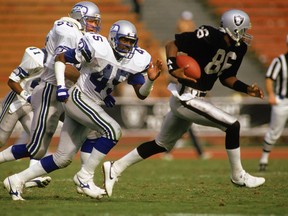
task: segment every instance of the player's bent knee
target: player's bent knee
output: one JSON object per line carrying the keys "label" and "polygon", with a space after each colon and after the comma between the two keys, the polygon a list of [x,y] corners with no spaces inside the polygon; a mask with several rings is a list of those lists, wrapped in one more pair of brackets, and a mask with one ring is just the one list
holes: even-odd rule
{"label": "player's bent knee", "polygon": [[239,121],[237,121],[235,122],[227,128],[226,133],[231,133],[236,134],[240,132],[240,125]]}

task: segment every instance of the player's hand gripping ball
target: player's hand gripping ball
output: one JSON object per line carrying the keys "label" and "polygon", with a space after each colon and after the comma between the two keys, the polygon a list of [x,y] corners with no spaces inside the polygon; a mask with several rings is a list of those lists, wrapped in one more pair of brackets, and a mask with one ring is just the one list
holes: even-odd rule
{"label": "player's hand gripping ball", "polygon": [[191,78],[197,79],[200,78],[201,74],[201,70],[199,65],[197,61],[193,58],[189,56],[185,55],[178,55],[176,58],[176,62],[179,67],[182,68],[186,67],[188,65],[190,66],[186,68],[184,72],[185,72],[185,75]]}

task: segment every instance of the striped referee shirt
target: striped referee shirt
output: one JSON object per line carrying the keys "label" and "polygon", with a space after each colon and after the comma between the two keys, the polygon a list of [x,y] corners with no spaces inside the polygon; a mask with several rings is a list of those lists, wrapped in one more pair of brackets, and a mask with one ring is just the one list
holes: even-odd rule
{"label": "striped referee shirt", "polygon": [[288,52],[285,54],[283,54],[278,57],[273,59],[273,60],[268,68],[266,75],[266,78],[269,78],[273,80],[275,84],[274,86],[275,94],[279,96],[281,98],[288,98],[288,70],[287,66],[288,60]]}

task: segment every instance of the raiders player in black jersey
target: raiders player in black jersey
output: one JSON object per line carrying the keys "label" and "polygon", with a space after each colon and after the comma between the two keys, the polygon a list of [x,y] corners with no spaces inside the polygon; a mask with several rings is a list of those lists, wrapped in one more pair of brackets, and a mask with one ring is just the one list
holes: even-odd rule
{"label": "raiders player in black jersey", "polygon": [[[185,133],[192,123],[218,128],[226,133],[225,144],[226,151],[229,159],[231,171],[230,179],[234,184],[251,188],[257,187],[265,183],[265,179],[261,177],[254,177],[247,173],[243,168],[241,163],[239,139],[240,125],[239,121],[234,117],[211,104],[203,98],[212,87],[218,78],[223,85],[236,91],[248,94],[250,96],[264,98],[263,91],[255,84],[249,85],[244,83],[237,79],[236,75],[247,49],[247,45],[253,37],[246,33],[251,26],[249,16],[244,12],[240,10],[229,10],[224,13],[221,18],[221,24],[219,28],[204,25],[193,32],[188,32],[175,35],[175,40],[170,42],[166,45],[166,52],[168,63],[168,67],[170,74],[178,79],[179,84],[170,84],[168,87],[173,94],[170,100],[171,111],[166,115],[160,132],[157,136],[155,140],[148,142],[142,144],[115,162],[108,161],[103,164],[105,186],[108,196],[111,196],[114,184],[118,176],[129,166],[145,159],[155,154],[169,150],[174,146],[176,141]],[[184,68],[178,68],[176,64],[176,56],[178,52],[183,52],[194,58],[199,63],[201,70],[201,77],[196,80],[186,77],[184,73]]]}

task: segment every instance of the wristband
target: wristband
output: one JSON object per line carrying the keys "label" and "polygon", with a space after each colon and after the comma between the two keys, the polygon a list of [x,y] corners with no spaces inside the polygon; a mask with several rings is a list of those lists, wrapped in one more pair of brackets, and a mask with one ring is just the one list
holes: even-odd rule
{"label": "wristband", "polygon": [[170,73],[175,70],[179,68],[176,62],[176,57],[169,57],[167,60],[167,64],[169,73]]}
{"label": "wristband", "polygon": [[57,86],[65,86],[65,70],[66,66],[63,62],[59,61],[56,61],[54,66],[56,79],[57,81]]}
{"label": "wristband", "polygon": [[148,78],[144,84],[140,87],[139,92],[142,96],[148,96],[152,90],[153,89],[153,85],[154,81],[152,81]]}
{"label": "wristband", "polygon": [[248,92],[248,85],[239,80],[238,79],[235,83],[234,81],[233,88],[233,89],[239,92],[242,92],[247,94]]}
{"label": "wristband", "polygon": [[22,90],[20,94],[19,94],[26,102],[27,100],[31,95],[25,90]]}

